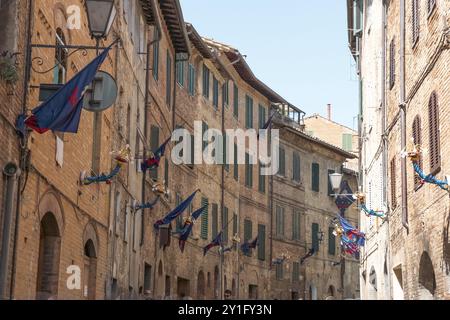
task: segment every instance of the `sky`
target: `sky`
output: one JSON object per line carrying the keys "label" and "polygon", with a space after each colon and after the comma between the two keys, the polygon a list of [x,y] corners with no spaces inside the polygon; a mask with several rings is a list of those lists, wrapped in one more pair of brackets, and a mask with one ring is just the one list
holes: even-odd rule
{"label": "sky", "polygon": [[323,0],[319,1],[303,0],[180,0],[185,21],[192,23],[201,35],[235,47],[244,55],[247,55],[247,62],[257,77],[292,104],[306,112],[307,116],[316,113],[326,116],[326,105],[331,102],[333,108],[333,120],[355,129],[358,102],[357,79],[353,60],[348,47],[347,30],[346,0]]}

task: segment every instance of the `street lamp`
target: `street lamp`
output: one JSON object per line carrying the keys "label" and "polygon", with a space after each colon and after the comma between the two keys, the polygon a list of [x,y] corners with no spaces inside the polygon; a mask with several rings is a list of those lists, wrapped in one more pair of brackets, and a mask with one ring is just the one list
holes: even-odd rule
{"label": "street lamp", "polygon": [[329,174],[330,182],[333,190],[338,191],[341,185],[342,178],[342,174],[338,173],[331,173],[333,174]]}
{"label": "street lamp", "polygon": [[90,33],[92,37],[98,40],[102,38],[106,38],[108,34],[116,15],[116,10],[114,4],[114,0],[86,0],[86,8],[88,19]]}

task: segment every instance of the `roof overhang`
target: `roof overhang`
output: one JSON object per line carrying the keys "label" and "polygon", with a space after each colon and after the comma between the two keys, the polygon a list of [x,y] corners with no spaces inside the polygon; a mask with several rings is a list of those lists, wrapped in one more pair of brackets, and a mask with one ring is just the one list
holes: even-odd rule
{"label": "roof overhang", "polygon": [[357,44],[356,37],[354,33],[354,11],[355,13],[354,6],[354,0],[347,0],[347,21],[348,39],[349,47],[351,51],[353,57],[355,58],[355,54],[357,51]]}
{"label": "roof overhang", "polygon": [[190,54],[190,48],[189,41],[185,24],[180,4],[178,0],[159,0],[160,7],[162,14],[164,20],[169,31],[170,37],[176,53],[185,53]]}
{"label": "roof overhang", "polygon": [[207,59],[211,59],[214,57],[212,52],[208,45],[204,42],[202,38],[194,27],[191,23],[186,23],[187,34],[188,34],[189,39],[196,49],[199,51],[203,58]]}
{"label": "roof overhang", "polygon": [[139,0],[140,3],[144,13],[144,15],[146,19],[146,23],[149,25],[154,25],[156,21],[155,16],[155,5],[154,0]]}

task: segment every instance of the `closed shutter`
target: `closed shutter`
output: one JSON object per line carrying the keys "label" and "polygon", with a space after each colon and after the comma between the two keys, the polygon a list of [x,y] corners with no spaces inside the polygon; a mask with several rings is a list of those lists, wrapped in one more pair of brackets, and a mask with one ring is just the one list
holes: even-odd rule
{"label": "closed shutter", "polygon": [[300,270],[300,266],[299,262],[293,262],[292,281],[293,282],[295,283],[299,281]]}
{"label": "closed shutter", "polygon": [[293,156],[293,181],[300,183],[300,157],[298,153],[294,151]]}
{"label": "closed shutter", "polygon": [[[252,221],[247,219],[245,219],[244,222],[244,242],[250,242],[252,239]],[[249,252],[249,255],[251,255],[251,252]]]}
{"label": "closed shutter", "polygon": [[181,86],[184,87],[185,71],[185,61],[177,61],[176,64],[177,79],[177,83]]}
{"label": "closed shutter", "polygon": [[172,83],[171,77],[172,75],[172,60],[169,51],[167,51],[166,66],[166,104],[171,107],[172,89],[171,87]]}
{"label": "closed shutter", "polygon": [[246,158],[246,162],[245,169],[246,167],[245,174],[246,186],[250,188],[253,187],[253,167],[250,163],[250,156],[247,152],[245,158]]}
{"label": "closed shutter", "polygon": [[202,152],[205,151],[205,150],[208,145],[208,141],[206,141],[203,139],[205,136],[206,131],[208,131],[209,127],[208,128],[208,124],[203,121],[202,124],[202,139],[203,143],[202,141],[203,146],[202,148]]}
{"label": "closed shutter", "polygon": [[203,83],[202,81],[203,87],[202,85],[203,92],[202,92],[204,97],[208,99],[209,99],[209,88],[210,76],[210,72],[207,66],[205,65],[203,65],[203,73],[202,77]]}
{"label": "closed shutter", "polygon": [[165,159],[164,164],[165,162],[164,171],[164,183],[167,189],[169,185],[169,163],[167,159]]}
{"label": "closed shutter", "polygon": [[439,115],[439,110],[437,98],[437,93],[433,92],[430,98],[429,103],[428,113],[429,117],[429,141],[430,163],[430,168],[431,174],[436,175],[441,169],[440,143]]}
{"label": "closed shutter", "polygon": [[191,136],[190,134],[191,144],[191,156],[190,163],[189,167],[193,168],[195,160],[195,139],[193,133]]}
{"label": "closed shutter", "polygon": [[[158,80],[159,74],[159,41],[155,41],[153,45],[153,65],[152,72],[155,80]],[[156,39],[159,37],[157,28],[154,28],[154,39]]]}
{"label": "closed shutter", "polygon": [[195,69],[194,65],[190,64],[189,65],[188,84],[189,94],[192,96],[194,96],[195,92]]}
{"label": "closed shutter", "polygon": [[261,173],[261,169],[262,169],[261,165],[259,165],[258,170],[259,179],[258,184],[258,188],[259,192],[264,193],[265,193],[266,187],[266,182],[265,175],[262,175]]}
{"label": "closed shutter", "polygon": [[285,176],[286,172],[285,174],[285,149],[281,147],[279,149],[279,170],[278,174],[282,176]]}
{"label": "closed shutter", "polygon": [[218,205],[216,204],[212,204],[212,239],[215,239],[218,234]]}
{"label": "closed shutter", "polygon": [[335,228],[329,227],[328,234],[328,253],[331,255],[335,255],[336,253],[336,238],[334,234],[333,235],[334,229]]}
{"label": "closed shutter", "polygon": [[236,213],[233,213],[233,236],[235,236],[238,232],[238,218]]}
{"label": "closed shutter", "polygon": [[320,190],[320,167],[318,163],[313,163],[312,166],[312,191],[319,192]]}
{"label": "closed shutter", "polygon": [[334,194],[333,188],[331,183],[330,174],[334,174],[336,172],[333,170],[328,170],[328,174],[327,178],[328,182],[328,195],[331,196]]}
{"label": "closed shutter", "polygon": [[277,206],[276,209],[276,235],[281,237],[284,236],[284,224],[285,220],[284,215],[284,208]]}
{"label": "closed shutter", "polygon": [[253,99],[250,97],[246,95],[246,128],[253,128]]}
{"label": "closed shutter", "polygon": [[222,85],[222,105],[224,106],[228,106],[229,104],[229,92],[228,81],[224,81],[226,82]]}
{"label": "closed shutter", "polygon": [[283,280],[283,264],[277,264],[276,267],[276,279],[279,280]]}
{"label": "closed shutter", "polygon": [[[417,115],[414,120],[412,128],[413,138],[414,145],[417,145],[422,146],[422,140],[421,123],[421,119],[419,115]],[[416,189],[421,186],[420,179],[416,172],[414,175],[414,184]],[[423,169],[423,159],[421,154],[418,163],[421,169],[422,167]]]}
{"label": "closed shutter", "polygon": [[412,12],[412,21],[411,25],[412,29],[412,41],[413,47],[419,38],[420,28],[420,1],[418,0],[412,0],[412,8],[411,6]]}
{"label": "closed shutter", "polygon": [[345,151],[351,152],[353,148],[352,142],[353,136],[352,134],[343,134],[342,137],[342,146]]}
{"label": "closed shutter", "polygon": [[[182,230],[183,226],[183,214],[181,214],[177,217],[176,222],[176,230],[177,232],[181,230]],[[178,206],[182,201],[180,194],[177,193],[175,197],[175,205]]]}
{"label": "closed shutter", "polygon": [[239,173],[238,158],[238,149],[236,144],[234,144],[234,177],[235,181],[238,181],[239,177]]}
{"label": "closed shutter", "polygon": [[213,105],[216,110],[218,109],[219,101],[219,84],[218,80],[214,77],[213,78]]}
{"label": "closed shutter", "polygon": [[300,212],[294,209],[293,213],[292,230],[292,239],[295,240],[300,240]]}
{"label": "closed shutter", "polygon": [[226,207],[223,208],[223,213],[222,222],[224,230],[223,231],[223,240],[225,243],[228,242],[229,235],[228,231],[229,229],[228,208]]}
{"label": "closed shutter", "polygon": [[395,39],[392,39],[390,45],[390,50],[389,48],[390,54],[390,66],[389,64],[390,72],[389,77],[390,89],[392,89],[395,84],[395,55],[396,51],[395,44]]}
{"label": "closed shutter", "polygon": [[239,90],[236,84],[234,82],[233,89],[233,113],[234,117],[238,118],[239,116]]}
{"label": "closed shutter", "polygon": [[396,159],[394,156],[390,164],[390,172],[391,178],[390,176],[391,184],[391,204],[393,209],[395,209],[397,207],[396,182]]}
{"label": "closed shutter", "polygon": [[[150,146],[152,152],[156,151],[159,147],[159,127],[155,126],[152,125],[151,128]],[[150,177],[153,179],[157,180],[158,178],[158,169],[154,169],[150,171]]]}
{"label": "closed shutter", "polygon": [[266,260],[265,259],[265,243],[266,233],[266,229],[265,225],[258,225],[258,259],[262,261]]}
{"label": "closed shutter", "polygon": [[204,210],[204,211],[201,216],[201,238],[205,240],[209,239],[208,238],[208,210],[209,200],[206,198],[202,198],[201,202],[201,206],[206,208]]}
{"label": "closed shutter", "polygon": [[312,226],[312,246],[316,253],[319,251],[319,242],[318,238],[319,226],[317,223],[313,223]]}
{"label": "closed shutter", "polygon": [[263,105],[259,105],[259,113],[258,124],[258,128],[261,129],[263,128],[266,122],[266,110]]}
{"label": "closed shutter", "polygon": [[226,132],[223,136],[223,159],[224,169],[228,172],[230,168],[228,158],[228,140]]}

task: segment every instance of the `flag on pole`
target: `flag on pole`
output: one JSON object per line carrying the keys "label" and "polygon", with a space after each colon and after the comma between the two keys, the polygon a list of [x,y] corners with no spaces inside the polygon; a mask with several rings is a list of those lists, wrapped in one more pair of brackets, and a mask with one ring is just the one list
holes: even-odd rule
{"label": "flag on pole", "polygon": [[173,210],[162,219],[155,222],[154,227],[159,230],[159,226],[169,224],[181,214],[183,213],[193,200],[195,196],[199,190],[196,190],[195,192],[180,204]]}
{"label": "flag on pole", "polygon": [[150,202],[138,205],[134,208],[136,212],[140,210],[147,209],[152,209],[157,203],[160,199],[160,196],[159,196],[152,202]]}
{"label": "flag on pole", "polygon": [[204,250],[204,255],[205,257],[207,253],[211,248],[215,247],[223,245],[222,244],[222,238],[223,232],[220,232],[212,242],[205,247],[204,246],[203,252]]}
{"label": "flag on pole", "polygon": [[32,115],[27,117],[26,115],[20,115],[17,121],[17,130],[25,136],[26,126],[41,134],[50,130],[58,132],[64,132],[77,133],[83,104],[83,99],[86,89],[92,82],[99,68],[105,59],[112,45],[111,45],[92,61],[56,92],[39,106],[32,110]]}
{"label": "flag on pole", "polygon": [[151,157],[143,161],[141,165],[141,168],[144,172],[149,169],[152,170],[158,168],[161,159],[164,155],[167,144],[170,142],[171,138],[169,138],[155,151],[153,153]]}
{"label": "flag on pole", "polygon": [[201,215],[205,210],[208,207],[206,206],[203,207],[195,211],[186,221],[183,227],[181,233],[180,231],[179,246],[182,253],[184,252],[184,250],[185,244],[188,238],[192,231],[194,224],[194,223]]}
{"label": "flag on pole", "polygon": [[241,249],[242,251],[245,255],[249,255],[251,249],[255,249],[257,247],[258,243],[258,237],[256,237],[253,241],[249,243],[248,241],[241,245]]}

